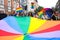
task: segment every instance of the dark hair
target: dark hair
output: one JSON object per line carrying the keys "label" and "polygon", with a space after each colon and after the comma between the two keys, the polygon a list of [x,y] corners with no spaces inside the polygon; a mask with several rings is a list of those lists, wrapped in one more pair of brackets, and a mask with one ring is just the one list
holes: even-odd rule
{"label": "dark hair", "polygon": [[29,12],[28,15],[29,16],[33,17],[33,13],[31,12]]}
{"label": "dark hair", "polygon": [[0,13],[0,20],[8,16],[7,15],[6,13],[1,14],[3,13]]}

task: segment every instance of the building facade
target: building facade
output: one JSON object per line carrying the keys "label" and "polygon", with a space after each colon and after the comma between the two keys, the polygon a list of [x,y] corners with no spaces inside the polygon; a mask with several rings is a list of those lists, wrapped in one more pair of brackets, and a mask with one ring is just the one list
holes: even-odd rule
{"label": "building facade", "polygon": [[[0,12],[3,12],[7,14],[12,14],[16,9],[19,4],[19,6],[22,5],[24,6],[27,5],[27,11],[34,11],[35,8],[38,7],[37,4],[37,0],[0,0]],[[34,2],[34,9],[31,9],[31,2]]]}
{"label": "building facade", "polygon": [[10,13],[11,14],[12,13],[14,9],[14,5],[18,5],[16,4],[16,0],[0,0],[0,12],[5,12],[3,13],[9,14]]}
{"label": "building facade", "polygon": [[4,0],[0,0],[0,13],[2,11],[3,13],[4,7]]}
{"label": "building facade", "polygon": [[56,9],[60,14],[60,0],[58,0],[58,2],[56,4]]}

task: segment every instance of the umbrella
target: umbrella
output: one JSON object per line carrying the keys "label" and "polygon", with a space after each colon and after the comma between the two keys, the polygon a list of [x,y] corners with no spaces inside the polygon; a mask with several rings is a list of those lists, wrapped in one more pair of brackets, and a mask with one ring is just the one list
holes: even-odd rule
{"label": "umbrella", "polygon": [[52,17],[53,11],[51,8],[45,8],[46,12],[46,13],[50,19]]}
{"label": "umbrella", "polygon": [[54,21],[44,20],[32,17],[17,17],[13,16],[9,16],[1,20],[0,21],[0,39],[3,40],[60,40],[60,21]]}
{"label": "umbrella", "polygon": [[51,18],[53,13],[53,10],[50,8],[43,8],[43,9],[39,11],[41,12],[38,12],[40,19],[45,12],[46,14],[48,17],[49,18]]}

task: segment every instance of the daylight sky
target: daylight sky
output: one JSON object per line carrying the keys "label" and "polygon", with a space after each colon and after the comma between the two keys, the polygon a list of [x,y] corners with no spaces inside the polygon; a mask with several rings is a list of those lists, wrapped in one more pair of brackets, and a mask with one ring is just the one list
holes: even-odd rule
{"label": "daylight sky", "polygon": [[38,3],[39,5],[44,7],[47,8],[55,7],[56,4],[58,0],[38,0]]}

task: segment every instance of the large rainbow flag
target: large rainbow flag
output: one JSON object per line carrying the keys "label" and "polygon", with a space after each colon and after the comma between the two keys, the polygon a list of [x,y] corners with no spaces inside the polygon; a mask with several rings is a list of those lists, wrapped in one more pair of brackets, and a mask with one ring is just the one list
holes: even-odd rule
{"label": "large rainbow flag", "polygon": [[54,21],[50,20],[52,21],[46,20],[44,20],[32,17],[19,17],[9,16],[1,20],[0,21],[0,40],[60,40],[60,21]]}

